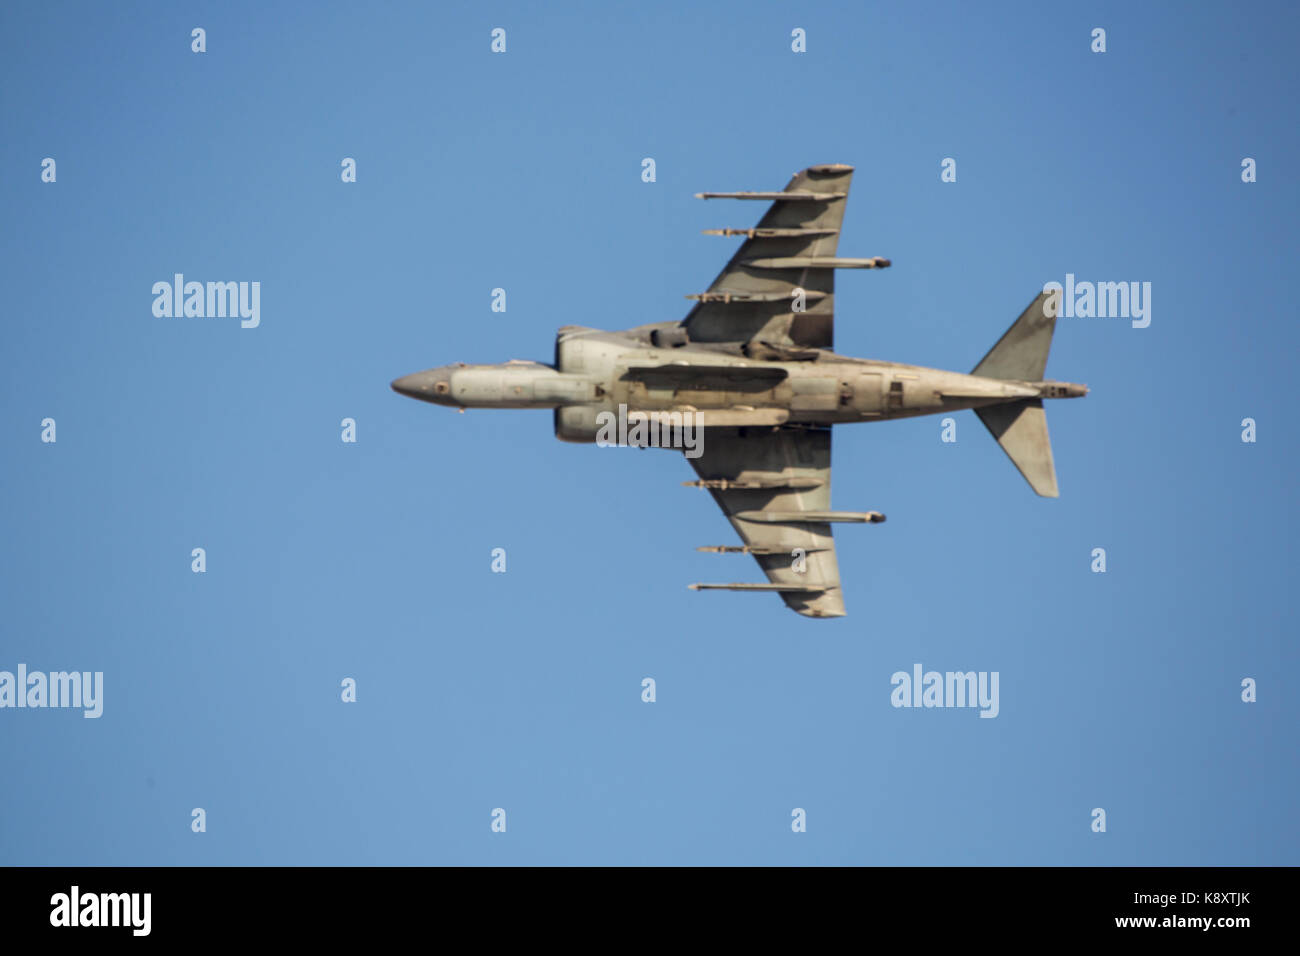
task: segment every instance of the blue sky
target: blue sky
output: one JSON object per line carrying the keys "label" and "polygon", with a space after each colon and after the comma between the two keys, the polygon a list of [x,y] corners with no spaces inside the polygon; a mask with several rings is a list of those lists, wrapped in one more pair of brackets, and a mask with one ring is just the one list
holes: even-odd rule
{"label": "blue sky", "polygon": [[[663,4],[6,5],[0,12],[0,161],[6,318],[1,327],[0,669],[103,671],[105,713],[0,709],[0,863],[20,864],[1297,864],[1296,570],[1293,262],[1297,244],[1296,9],[1286,4]],[[796,169],[835,161],[857,166],[839,253],[892,258],[889,271],[840,275],[836,348],[846,354],[969,370],[1048,280],[1150,281],[1151,326],[1110,318],[1061,319],[1047,375],[1092,386],[1089,398],[1048,406],[1062,498],[1037,499],[969,412],[945,445],[937,417],[836,429],[833,506],[887,512],[889,522],[837,533],[848,618],[813,622],[786,611],[775,596],[689,592],[690,581],[759,580],[751,559],[696,553],[735,536],[678,453],[559,444],[547,412],[451,412],[394,395],[390,379],[449,361],[549,360],[557,326],[624,327],[682,317],[736,244],[699,230],[755,222],[761,205],[694,201],[696,190],[779,190]],[[891,674],[924,668],[1000,672],[1000,714],[890,707]],[[194,280],[260,281],[262,323],[154,317],[151,286],[179,272]],[[957,159],[957,183],[939,181],[942,158]],[[340,182],[342,158],[357,159],[357,183]],[[507,30],[506,53],[489,52],[492,28]],[[207,30],[207,52],[191,53],[191,28]],[[508,573],[490,572],[495,547],[507,549]],[[1107,30],[1107,52],[1090,52],[1092,28]],[[1241,182],[1242,158],[1257,160],[1258,182]],[[357,702],[340,701],[342,678],[357,680]],[[790,51],[793,28],[807,30],[807,53]],[[1244,677],[1258,681],[1258,702],[1240,700]],[[807,833],[790,831],[794,807],[807,810]],[[207,572],[190,572],[194,547],[206,548]],[[41,182],[42,158],[56,159],[57,182]],[[657,182],[641,182],[642,158],[656,159]],[[56,419],[57,443],[41,442],[42,419]],[[641,702],[642,678],[656,679],[657,702]],[[489,309],[495,287],[507,289],[507,312]],[[490,832],[495,807],[507,810],[507,832]]]}

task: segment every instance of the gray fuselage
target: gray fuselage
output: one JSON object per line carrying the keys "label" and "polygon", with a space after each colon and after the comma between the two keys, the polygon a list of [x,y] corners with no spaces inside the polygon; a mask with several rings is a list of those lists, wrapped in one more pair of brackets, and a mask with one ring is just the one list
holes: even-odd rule
{"label": "gray fuselage", "polygon": [[1024,382],[990,378],[912,365],[848,357],[825,350],[778,350],[754,359],[733,348],[692,345],[662,348],[652,343],[654,326],[617,333],[570,326],[559,330],[555,365],[515,360],[497,365],[452,364],[406,376],[392,383],[395,390],[410,397],[456,408],[557,408],[557,436],[568,441],[595,441],[597,414],[616,411],[700,413],[704,424],[732,426],[793,424],[827,425],[918,416],[1005,403],[1019,399],[1076,397],[1087,393],[1084,386],[1050,381]]}

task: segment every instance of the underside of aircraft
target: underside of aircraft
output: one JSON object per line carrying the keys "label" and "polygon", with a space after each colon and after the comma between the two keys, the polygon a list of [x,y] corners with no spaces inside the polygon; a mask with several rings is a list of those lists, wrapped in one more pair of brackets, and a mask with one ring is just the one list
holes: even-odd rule
{"label": "underside of aircraft", "polygon": [[879,512],[834,511],[830,503],[832,426],[973,409],[1037,494],[1056,498],[1058,490],[1043,400],[1084,396],[1087,386],[1043,379],[1059,305],[1059,291],[1039,293],[970,374],[846,356],[834,352],[834,279],[837,269],[887,269],[889,259],[839,257],[837,249],[853,168],[835,164],[813,166],[796,174],[780,192],[700,193],[699,198],[771,201],[755,227],[707,230],[711,235],[744,237],[739,248],[684,318],[613,333],[574,325],[559,329],[553,365],[513,360],[502,365],[449,365],[406,376],[391,384],[402,395],[453,407],[552,408],[556,436],[565,441],[600,442],[617,420],[619,431],[679,435],[685,427],[702,430],[686,456],[699,478],[689,484],[709,490],[743,543],[705,547],[702,551],[750,553],[764,572],[766,583],[690,584],[695,590],[774,591],[797,613],[816,618],[844,616],[845,609],[831,526],[838,523],[877,523],[885,519]]}

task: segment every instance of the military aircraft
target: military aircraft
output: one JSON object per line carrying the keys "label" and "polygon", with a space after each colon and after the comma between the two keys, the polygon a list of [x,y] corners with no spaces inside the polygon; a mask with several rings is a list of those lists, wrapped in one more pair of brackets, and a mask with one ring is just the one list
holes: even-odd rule
{"label": "military aircraft", "polygon": [[701,430],[699,446],[686,454],[699,478],[686,484],[709,490],[744,544],[706,547],[701,551],[753,554],[768,583],[692,584],[691,588],[777,592],[794,611],[813,618],[841,617],[845,612],[831,525],[884,521],[882,513],[830,510],[831,426],[974,409],[1037,495],[1059,495],[1042,400],[1084,396],[1087,386],[1043,379],[1059,304],[1059,292],[1039,294],[969,374],[840,355],[833,351],[835,270],[878,269],[891,265],[887,258],[840,258],[836,253],[853,167],[828,163],[799,171],[781,192],[700,193],[696,196],[772,202],[756,227],[706,230],[707,234],[745,239],[707,291],[687,297],[697,302],[684,319],[613,332],[578,326],[559,328],[553,364],[514,360],[500,365],[453,364],[401,377],[390,386],[404,396],[458,408],[553,408],[555,436],[569,442],[598,442],[616,413],[639,424],[660,422],[665,433],[690,421]]}

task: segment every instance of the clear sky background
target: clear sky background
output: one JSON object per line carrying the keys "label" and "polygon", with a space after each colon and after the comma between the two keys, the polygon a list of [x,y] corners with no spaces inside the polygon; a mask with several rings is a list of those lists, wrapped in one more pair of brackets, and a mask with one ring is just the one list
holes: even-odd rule
{"label": "clear sky background", "polygon": [[[0,7],[0,189],[5,317],[0,326],[0,669],[104,671],[104,712],[0,710],[0,864],[1300,864],[1297,814],[1296,478],[1297,16],[1294,5],[953,3],[319,4],[41,3]],[[833,161],[857,167],[839,253],[892,258],[889,271],[839,275],[836,348],[847,354],[968,371],[1048,280],[1150,281],[1153,320],[1061,318],[1047,375],[1092,386],[1089,398],[1047,406],[1062,497],[1037,499],[971,412],[958,415],[958,442],[942,444],[938,417],[835,429],[833,506],[886,511],[889,523],[837,531],[848,617],[820,622],[795,616],[774,595],[689,592],[690,581],[762,580],[751,558],[695,552],[736,538],[679,453],[557,443],[548,412],[453,412],[392,394],[392,378],[452,361],[550,360],[557,326],[620,328],[682,317],[737,245],[700,229],[754,224],[765,204],[695,201],[696,190],[779,190],[798,168]],[[1000,672],[1000,715],[890,707],[890,675],[924,668]],[[261,321],[154,318],[151,286],[179,272],[191,279],[261,282]],[[207,53],[191,53],[191,28],[207,29]],[[492,28],[507,30],[507,53],[489,52]],[[358,182],[340,182],[342,158],[357,159]],[[957,159],[958,182],[940,182],[942,158]],[[1242,158],[1258,161],[1258,183],[1241,182]],[[1092,28],[1107,29],[1107,52],[1090,52]],[[1258,703],[1241,702],[1244,677],[1258,680]],[[207,549],[207,573],[190,572],[194,547]],[[57,182],[40,182],[42,158],[57,160]],[[507,312],[490,311],[492,288],[507,289]],[[57,420],[57,444],[41,443],[43,418]],[[793,28],[807,30],[807,53],[790,52]],[[339,440],[344,417],[357,420],[357,443]],[[357,680],[357,703],[339,700],[344,677]],[[495,807],[507,810],[507,833],[489,831]],[[495,547],[507,549],[507,573],[490,572]],[[190,832],[194,807],[206,809],[207,833]],[[807,833],[790,831],[794,807],[807,810]],[[1107,833],[1091,832],[1094,807],[1107,810]],[[657,681],[657,702],[641,702],[642,678]],[[1244,417],[1257,420],[1258,442],[1242,443]]]}

